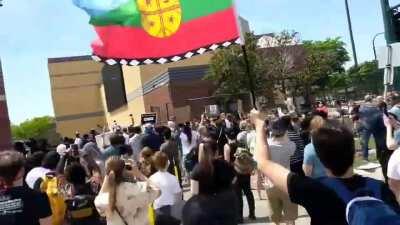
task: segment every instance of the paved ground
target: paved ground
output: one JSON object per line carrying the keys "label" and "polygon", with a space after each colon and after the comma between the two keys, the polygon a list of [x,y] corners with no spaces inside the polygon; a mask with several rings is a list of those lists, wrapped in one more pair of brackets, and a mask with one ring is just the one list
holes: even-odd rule
{"label": "paved ground", "polygon": [[[255,221],[250,221],[245,218],[245,222],[244,224],[249,225],[253,225],[266,224],[270,225],[275,224],[270,221],[270,219],[271,211],[267,200],[259,200],[258,196],[255,192],[254,194],[256,199],[256,214],[257,220]],[[310,223],[310,219],[306,211],[301,207],[299,207],[299,217],[297,221],[296,219],[296,225],[309,225]],[[247,202],[244,198],[244,206],[245,204],[244,215],[245,217],[248,215]],[[263,195],[263,199],[264,197],[266,199],[266,195],[264,191]]]}

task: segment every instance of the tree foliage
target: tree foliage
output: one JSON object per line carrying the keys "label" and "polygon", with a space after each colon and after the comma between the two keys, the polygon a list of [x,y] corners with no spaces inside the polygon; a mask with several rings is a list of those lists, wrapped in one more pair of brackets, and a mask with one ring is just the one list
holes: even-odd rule
{"label": "tree foliage", "polygon": [[[303,87],[307,89],[311,88],[313,84],[321,89],[325,89],[328,85],[330,80],[331,80],[330,76],[334,74],[341,74],[345,72],[344,64],[350,59],[347,51],[345,47],[345,43],[338,37],[336,38],[329,38],[325,40],[321,41],[304,41],[302,46],[306,49],[305,65],[303,70],[298,74],[297,81]],[[335,82],[340,83],[342,82],[341,79],[336,79]]]}
{"label": "tree foliage", "polygon": [[[233,46],[229,48],[218,50],[211,60],[210,70],[205,79],[212,80],[217,87],[217,93],[219,94],[234,95],[246,93],[250,92],[249,76],[246,70],[246,64],[241,46]],[[250,33],[246,35],[245,41],[245,45],[248,58],[251,79],[253,80],[254,90],[258,95],[262,93],[267,84],[265,77],[265,67],[263,59],[257,51],[257,39],[254,35]]]}
{"label": "tree foliage", "polygon": [[359,92],[371,92],[375,94],[382,93],[384,88],[383,83],[384,71],[378,68],[378,64],[377,61],[368,61],[361,64],[357,67],[351,67],[348,71],[349,84],[353,87]]}
{"label": "tree foliage", "polygon": [[11,126],[12,130],[12,135],[14,139],[20,139],[37,138],[41,138],[46,135],[49,130],[54,126],[54,118],[49,116],[45,116],[43,117],[39,117],[28,120],[25,121],[18,125],[13,125]]}
{"label": "tree foliage", "polygon": [[[331,86],[347,86],[347,81],[344,65],[349,59],[349,55],[345,47],[345,43],[339,38],[330,38],[320,41],[304,41],[300,43],[297,32],[284,31],[272,36],[273,44],[269,47],[261,49],[257,47],[257,39],[255,35],[249,33],[246,37],[246,45],[250,66],[251,75],[255,85],[255,91],[259,97],[264,96],[268,98],[273,97],[274,90],[279,90],[285,97],[289,93],[293,96],[298,96],[302,95],[308,98],[316,87],[320,90],[325,90]],[[228,94],[249,93],[249,79],[246,73],[246,66],[240,46],[232,46],[231,48],[220,50],[214,55],[211,61],[211,67],[210,72],[206,78],[213,81],[217,85],[218,93]]]}
{"label": "tree foliage", "polygon": [[266,69],[267,73],[266,72],[267,79],[273,82],[276,87],[280,87],[280,91],[285,95],[287,90],[287,86],[294,77],[299,69],[300,61],[304,53],[303,49],[298,46],[298,41],[297,37],[298,33],[294,31],[282,31],[282,32],[273,36],[273,46],[266,48],[260,52],[264,56]]}

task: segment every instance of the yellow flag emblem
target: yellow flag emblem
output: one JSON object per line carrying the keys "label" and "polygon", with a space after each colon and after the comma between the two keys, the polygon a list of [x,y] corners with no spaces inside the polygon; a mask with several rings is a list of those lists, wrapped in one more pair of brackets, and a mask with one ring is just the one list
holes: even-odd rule
{"label": "yellow flag emblem", "polygon": [[160,38],[164,38],[169,37],[176,33],[179,29],[181,23],[182,17],[182,12],[179,0],[137,0],[137,4],[138,8],[141,13],[141,22],[144,29],[148,34],[154,37]]}

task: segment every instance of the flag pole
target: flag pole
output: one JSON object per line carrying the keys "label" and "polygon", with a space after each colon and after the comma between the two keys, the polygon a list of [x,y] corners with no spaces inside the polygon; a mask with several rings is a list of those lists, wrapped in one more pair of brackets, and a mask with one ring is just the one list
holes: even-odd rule
{"label": "flag pole", "polygon": [[[246,34],[245,36],[246,31],[244,31],[242,26],[241,25],[240,17],[236,10],[235,10],[237,26],[240,34],[240,43],[243,54],[245,64],[246,74],[247,78],[248,76],[248,85],[250,92],[250,96],[253,109],[257,109],[256,100],[255,89],[254,80],[252,76],[251,75],[250,65],[246,47],[245,44],[246,43],[245,38]],[[233,0],[234,5],[236,5],[236,4],[235,0]]]}
{"label": "flag pole", "polygon": [[245,60],[246,73],[247,77],[248,77],[250,94],[252,105],[253,108],[257,109],[256,100],[255,90],[254,85],[254,81],[252,75],[251,77],[251,73],[249,61],[247,52],[244,40],[243,39],[243,44],[241,44],[241,47],[243,52],[244,62]]}

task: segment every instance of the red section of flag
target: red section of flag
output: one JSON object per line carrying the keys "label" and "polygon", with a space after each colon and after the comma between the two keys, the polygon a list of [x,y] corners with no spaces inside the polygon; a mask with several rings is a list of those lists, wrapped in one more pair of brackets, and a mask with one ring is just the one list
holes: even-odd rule
{"label": "red section of flag", "polygon": [[170,37],[166,38],[156,38],[149,35],[141,28],[117,26],[112,26],[96,27],[96,31],[100,39],[92,43],[92,47],[95,55],[107,58],[114,58],[137,59],[170,57],[172,56],[184,54],[189,51],[194,50],[217,43],[221,43],[227,41],[239,38],[239,32],[236,20],[236,15],[233,7],[228,9],[203,17],[182,24],[177,33]]}

